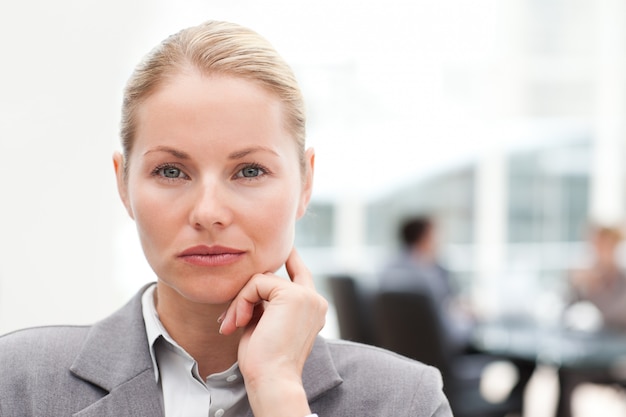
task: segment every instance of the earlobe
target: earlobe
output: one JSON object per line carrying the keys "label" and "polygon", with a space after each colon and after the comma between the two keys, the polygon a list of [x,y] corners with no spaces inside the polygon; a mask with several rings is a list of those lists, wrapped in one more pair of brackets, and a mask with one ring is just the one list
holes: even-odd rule
{"label": "earlobe", "polygon": [[313,187],[314,171],[315,153],[313,148],[308,148],[305,153],[305,169],[300,200],[297,214],[297,218],[300,219],[305,213],[307,208],[310,201],[311,196]]}
{"label": "earlobe", "polygon": [[123,155],[119,152],[115,152],[113,156],[113,161],[116,178],[117,187],[120,198],[126,209],[126,210],[130,217],[134,219],[134,217],[131,206],[129,202],[128,195],[128,189],[124,165],[124,159]]}

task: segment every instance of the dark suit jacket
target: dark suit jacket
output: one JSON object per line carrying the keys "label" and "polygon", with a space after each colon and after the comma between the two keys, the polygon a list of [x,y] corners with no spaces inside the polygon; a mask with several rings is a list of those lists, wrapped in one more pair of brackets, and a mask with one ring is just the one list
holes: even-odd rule
{"label": "dark suit jacket", "polygon": [[[66,416],[89,417],[149,417],[163,416],[159,388],[156,382],[146,336],[141,307],[141,291],[125,306],[109,317],[92,326],[54,326],[22,330],[0,337],[0,417],[45,417]],[[440,374],[436,369],[378,348],[342,341],[328,341],[319,337],[305,365],[303,380],[312,411],[321,417],[410,416],[452,416],[447,400],[443,394]]]}

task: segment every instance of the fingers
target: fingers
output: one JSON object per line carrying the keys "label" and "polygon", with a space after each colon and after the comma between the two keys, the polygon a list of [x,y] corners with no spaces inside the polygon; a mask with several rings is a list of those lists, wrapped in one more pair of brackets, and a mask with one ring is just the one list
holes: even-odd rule
{"label": "fingers", "polygon": [[304,263],[302,259],[297,251],[294,246],[287,259],[285,266],[288,274],[292,282],[306,287],[314,290],[314,282],[310,272]]}
{"label": "fingers", "polygon": [[[235,298],[225,313],[220,318],[221,323],[220,333],[228,335],[234,332],[237,328],[247,326],[253,316],[256,306],[264,302],[271,302],[280,293],[284,294],[288,291],[294,294],[288,298],[291,298],[302,291],[311,291],[316,292],[313,279],[310,272],[294,247],[286,260],[285,266],[291,282],[285,280],[271,273],[259,274],[254,275],[246,284]],[[297,284],[294,288],[290,288],[293,284]],[[285,303],[288,299],[283,297]]]}
{"label": "fingers", "polygon": [[232,333],[239,327],[245,327],[250,321],[254,313],[255,307],[260,303],[271,300],[273,296],[272,292],[276,291],[283,285],[288,284],[285,280],[273,275],[267,274],[256,274],[247,283],[231,303],[224,316],[220,328],[220,333],[227,335]]}

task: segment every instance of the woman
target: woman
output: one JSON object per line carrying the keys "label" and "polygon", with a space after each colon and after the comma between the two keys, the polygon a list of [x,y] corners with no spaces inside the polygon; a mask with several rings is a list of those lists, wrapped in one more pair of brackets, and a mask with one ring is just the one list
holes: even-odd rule
{"label": "woman", "polygon": [[[618,251],[623,239],[620,229],[615,227],[593,226],[589,242],[592,253],[591,264],[584,268],[575,269],[571,272],[570,283],[571,302],[575,306],[582,302],[590,303],[596,308],[601,320],[597,324],[613,331],[626,332],[626,275],[619,262],[619,255]],[[575,326],[579,323],[570,323]]]}
{"label": "woman", "polygon": [[[569,282],[569,304],[564,314],[565,326],[588,332],[588,337],[594,337],[593,331],[624,333],[626,329],[626,276],[619,262],[618,251],[623,239],[621,230],[616,227],[593,225],[590,231],[589,244],[592,254],[589,265],[570,271]],[[621,378],[611,369],[606,370],[588,369],[569,369],[565,367],[559,369],[559,395],[557,405],[556,416],[572,416],[572,398],[577,387],[584,383],[611,385],[619,383]]]}
{"label": "woman", "polygon": [[[324,323],[327,303],[314,289],[312,278],[293,247],[295,221],[305,213],[312,189],[314,152],[304,148],[305,122],[302,99],[292,72],[268,43],[252,31],[230,23],[210,22],[184,30],[162,42],[138,67],[128,82],[124,97],[121,132],[123,153],[113,155],[120,198],[136,224],[143,250],[158,279],[112,316],[90,327],[50,327],[15,332],[0,339],[0,416],[212,416],[301,417],[317,413],[321,416],[447,416],[451,415],[437,370],[379,349],[317,337]],[[285,264],[290,281],[273,274]]]}

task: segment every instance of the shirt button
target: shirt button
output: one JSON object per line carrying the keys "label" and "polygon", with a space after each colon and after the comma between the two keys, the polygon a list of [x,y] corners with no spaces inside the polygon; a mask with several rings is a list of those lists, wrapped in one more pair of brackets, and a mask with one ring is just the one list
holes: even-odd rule
{"label": "shirt button", "polygon": [[223,416],[225,412],[224,409],[218,409],[215,413],[215,417],[221,417]]}
{"label": "shirt button", "polygon": [[[231,375],[226,378],[227,383],[228,382],[232,382],[236,380],[237,379],[237,375]],[[219,417],[221,416],[216,416]]]}

